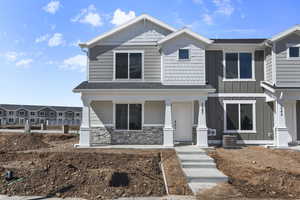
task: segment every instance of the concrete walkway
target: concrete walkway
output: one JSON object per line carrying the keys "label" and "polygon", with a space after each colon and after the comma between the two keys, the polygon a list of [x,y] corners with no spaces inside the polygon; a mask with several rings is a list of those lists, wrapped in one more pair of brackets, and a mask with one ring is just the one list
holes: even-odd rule
{"label": "concrete walkway", "polygon": [[205,151],[195,146],[183,146],[179,147],[175,147],[176,152],[181,164],[183,171],[187,177],[189,186],[195,195],[199,191],[213,187],[218,183],[223,182],[227,182],[229,178],[216,168],[216,165],[213,159],[207,155]]}

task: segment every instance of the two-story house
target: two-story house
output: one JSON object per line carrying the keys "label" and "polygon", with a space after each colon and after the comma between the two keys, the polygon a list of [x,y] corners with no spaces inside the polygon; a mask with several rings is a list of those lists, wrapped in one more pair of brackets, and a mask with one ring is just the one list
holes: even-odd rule
{"label": "two-story house", "polygon": [[266,144],[280,146],[286,146],[291,142],[299,140],[300,126],[297,126],[300,103],[296,100],[300,99],[300,59],[299,55],[300,39],[300,27],[297,26],[270,39],[210,39],[202,36],[186,28],[178,30],[148,15],[142,15],[118,27],[85,43],[81,43],[79,47],[87,49],[88,55],[87,79],[75,88],[74,92],[81,93],[83,105],[82,123],[80,131],[80,146],[88,146],[108,144],[160,144],[168,147],[181,142],[190,142],[202,147],[220,143],[224,134],[233,134],[238,136],[238,142],[248,144]]}

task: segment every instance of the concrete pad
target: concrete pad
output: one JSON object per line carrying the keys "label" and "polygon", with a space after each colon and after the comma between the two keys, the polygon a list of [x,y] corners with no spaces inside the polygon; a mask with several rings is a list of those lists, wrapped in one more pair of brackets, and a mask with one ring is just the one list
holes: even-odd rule
{"label": "concrete pad", "polygon": [[188,161],[190,162],[182,162],[182,168],[216,168],[216,164],[213,162],[212,161],[208,162],[194,162]]}
{"label": "concrete pad", "polygon": [[218,184],[216,183],[202,183],[192,182],[187,184],[189,185],[189,186],[193,193],[195,194],[203,190],[208,189],[209,189],[216,186]]}

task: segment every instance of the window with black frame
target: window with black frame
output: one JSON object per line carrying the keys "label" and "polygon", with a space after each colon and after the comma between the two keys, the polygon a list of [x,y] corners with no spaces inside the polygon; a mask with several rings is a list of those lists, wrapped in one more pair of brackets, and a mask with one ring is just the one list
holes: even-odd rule
{"label": "window with black frame", "polygon": [[142,105],[140,104],[116,104],[115,107],[115,121],[116,119],[115,126],[116,130],[141,130],[142,128]]}
{"label": "window with black frame", "polygon": [[253,66],[252,61],[252,53],[243,52],[241,53],[231,52],[233,53],[225,53],[225,78],[228,79],[252,79],[253,77],[252,70]]}
{"label": "window with black frame", "polygon": [[226,106],[226,125],[225,130],[228,131],[253,131],[254,129],[254,121],[253,104],[245,103],[227,103]]}
{"label": "window with black frame", "polygon": [[115,78],[118,79],[142,79],[142,67],[143,63],[142,53],[138,53],[134,52],[130,53],[122,52],[117,52],[115,55]]}
{"label": "window with black frame", "polygon": [[292,58],[300,58],[300,47],[296,46],[294,47],[289,47],[289,57]]}

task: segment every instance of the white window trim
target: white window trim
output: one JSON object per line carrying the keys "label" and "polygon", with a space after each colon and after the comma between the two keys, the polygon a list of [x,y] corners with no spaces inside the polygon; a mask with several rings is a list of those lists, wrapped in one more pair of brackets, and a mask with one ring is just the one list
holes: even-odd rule
{"label": "white window trim", "polygon": [[[191,54],[191,49],[189,48],[179,48],[177,51],[177,60],[180,61],[190,61],[191,60],[191,56],[190,52]],[[188,59],[180,59],[179,56],[179,50],[188,50]]]}
{"label": "white window trim", "polygon": [[[256,81],[255,76],[255,57],[254,59],[255,54],[254,51],[223,51],[223,81]],[[230,79],[226,78],[226,54],[229,53],[237,53],[238,55],[238,78]],[[239,78],[240,76],[240,53],[251,53],[252,60],[251,65],[252,63],[252,78],[249,79]]]}
{"label": "white window trim", "polygon": [[[114,50],[113,53],[113,81],[127,82],[130,81],[134,82],[137,81],[144,81],[144,50]],[[117,79],[116,76],[116,53],[128,53],[128,78],[126,79]],[[142,67],[141,71],[142,77],[139,79],[131,79],[130,76],[130,61],[129,56],[130,58],[130,53],[141,53],[142,55]]]}
{"label": "white window trim", "polygon": [[299,57],[292,57],[288,56],[290,55],[290,47],[298,47],[300,52],[300,44],[298,44],[288,43],[287,45],[286,43],[287,51],[287,59],[292,60],[300,60],[300,54]]}
{"label": "white window trim", "polygon": [[[113,125],[112,125],[114,129],[114,131],[132,131],[136,132],[139,131],[139,132],[143,131],[144,123],[144,103],[146,102],[142,101],[142,102],[140,101],[136,102],[120,101],[116,101],[114,102],[113,103]],[[142,106],[142,119],[141,130],[130,130],[129,127],[129,105],[131,104],[141,104]],[[127,104],[128,106],[128,129],[116,129],[116,104]]]}
{"label": "white window trim", "polygon": [[[256,133],[256,100],[223,100],[224,116],[224,133]],[[253,130],[241,130],[240,110],[240,104],[252,104],[252,108],[254,110],[252,111],[253,117]],[[239,124],[238,122],[239,127],[238,130],[227,130],[227,104],[238,104],[238,116]]]}

